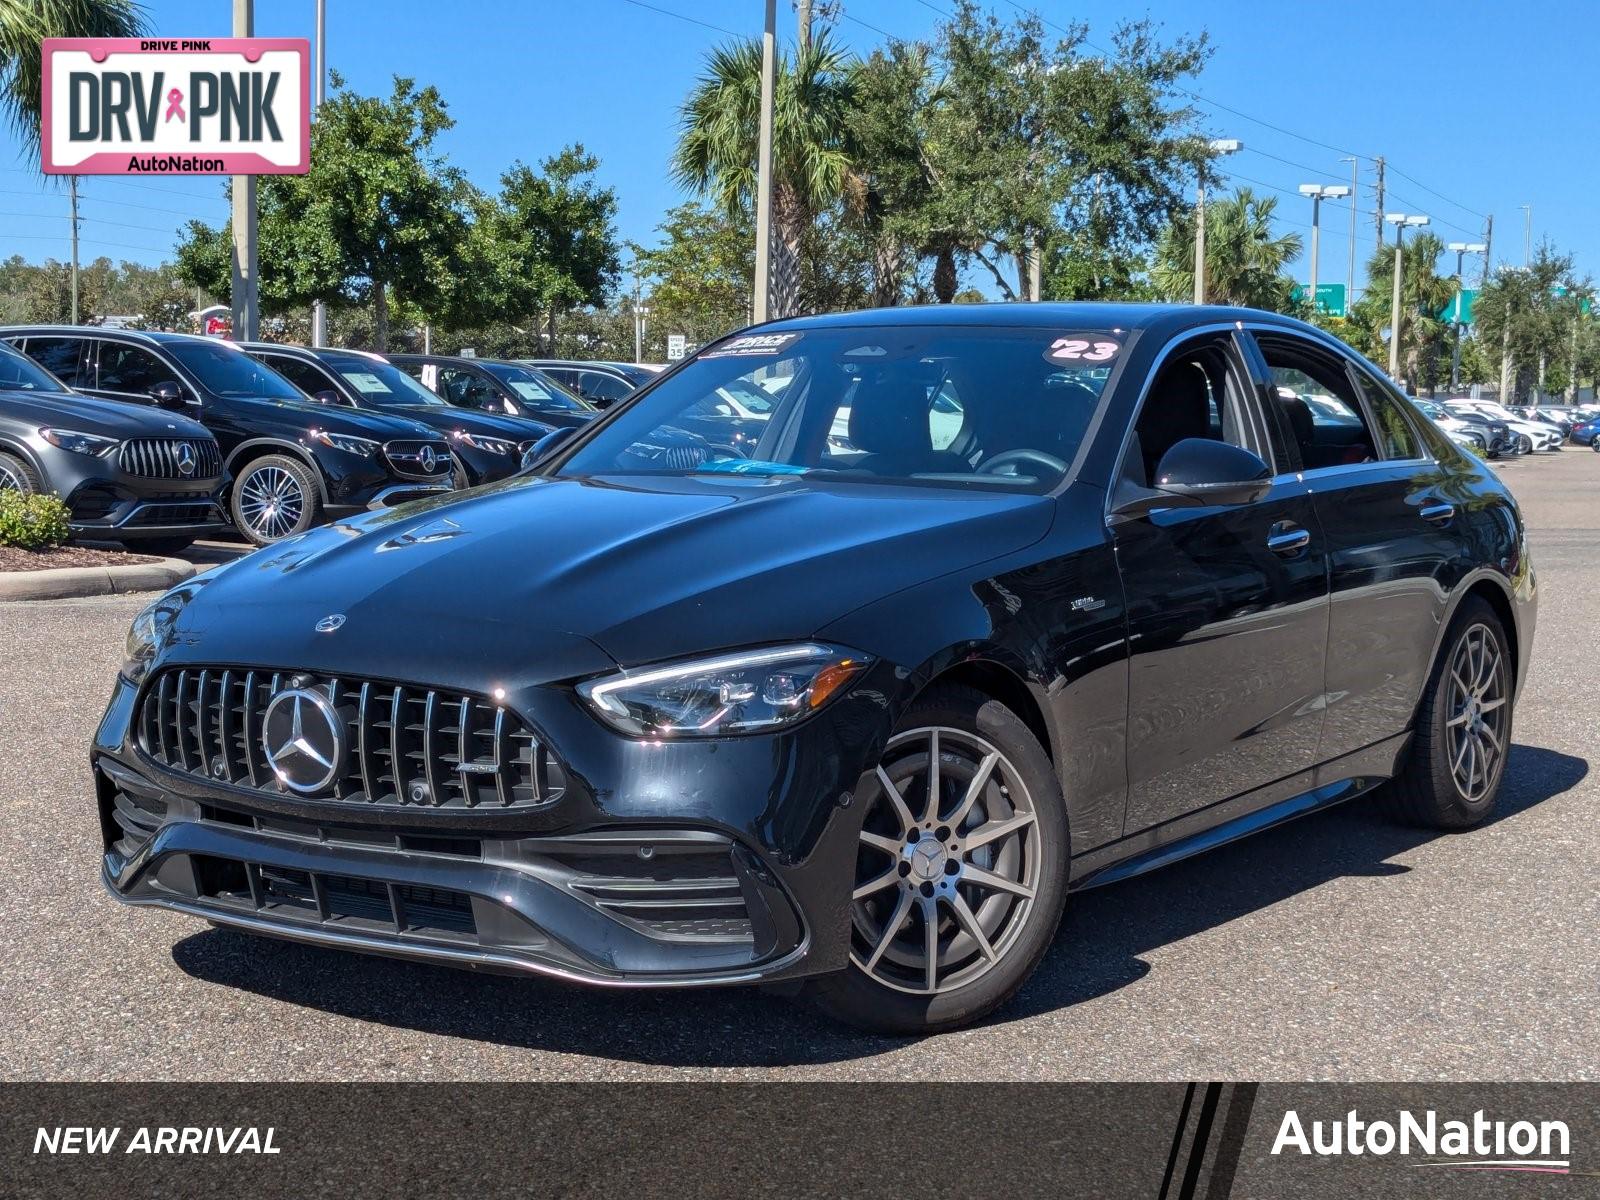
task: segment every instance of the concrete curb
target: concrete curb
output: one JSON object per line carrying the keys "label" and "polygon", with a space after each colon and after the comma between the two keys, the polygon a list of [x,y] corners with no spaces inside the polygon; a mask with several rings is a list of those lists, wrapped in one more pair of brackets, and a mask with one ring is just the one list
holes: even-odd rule
{"label": "concrete curb", "polygon": [[0,573],[0,601],[44,600],[86,597],[164,590],[195,575],[198,569],[192,562],[177,558],[162,558],[156,562],[143,564],[60,568],[47,570]]}

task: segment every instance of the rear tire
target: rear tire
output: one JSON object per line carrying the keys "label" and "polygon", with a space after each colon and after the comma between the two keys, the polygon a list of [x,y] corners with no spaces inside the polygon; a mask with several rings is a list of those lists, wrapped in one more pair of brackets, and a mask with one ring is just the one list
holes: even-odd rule
{"label": "rear tire", "polygon": [[[851,963],[845,970],[807,982],[804,993],[813,1004],[835,1020],[877,1032],[917,1035],[950,1029],[978,1020],[1013,996],[1032,973],[1052,941],[1064,907],[1069,863],[1066,809],[1052,763],[1026,725],[1001,703],[966,687],[939,687],[922,696],[904,715],[879,762],[875,791],[866,808],[851,905]],[[939,767],[938,802],[927,804],[929,765]]]}
{"label": "rear tire", "polygon": [[321,503],[317,477],[311,468],[297,458],[273,454],[254,459],[241,470],[231,488],[230,511],[235,527],[255,546],[269,545],[310,528],[320,519]]}
{"label": "rear tire", "polygon": [[27,495],[36,494],[42,490],[42,481],[30,465],[18,456],[8,453],[0,453],[0,491],[15,490]]}
{"label": "rear tire", "polygon": [[1511,744],[1514,676],[1505,631],[1493,607],[1477,596],[1464,600],[1450,626],[1419,707],[1415,733],[1408,761],[1386,790],[1390,814],[1407,825],[1456,831],[1478,825],[1490,817],[1495,809]]}

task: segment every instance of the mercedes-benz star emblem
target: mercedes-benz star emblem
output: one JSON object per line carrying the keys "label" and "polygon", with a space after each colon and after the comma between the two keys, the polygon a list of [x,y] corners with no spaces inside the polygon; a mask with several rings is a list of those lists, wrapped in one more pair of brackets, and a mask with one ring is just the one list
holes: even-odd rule
{"label": "mercedes-benz star emblem", "polygon": [[420,449],[418,456],[421,467],[425,473],[430,473],[435,469],[437,460],[434,449],[429,445],[424,444]]}
{"label": "mercedes-benz star emblem", "polygon": [[314,627],[315,631],[321,633],[331,633],[342,627],[346,620],[345,614],[336,613],[328,615],[317,622]]}
{"label": "mercedes-benz star emblem", "polygon": [[346,753],[345,724],[325,693],[314,689],[294,688],[279,692],[270,700],[265,711],[262,741],[267,760],[277,777],[286,787],[304,795],[323,791],[341,772]]}
{"label": "mercedes-benz star emblem", "polygon": [[175,453],[177,468],[180,474],[186,477],[194,476],[197,465],[197,456],[194,446],[187,442],[182,442],[177,445]]}

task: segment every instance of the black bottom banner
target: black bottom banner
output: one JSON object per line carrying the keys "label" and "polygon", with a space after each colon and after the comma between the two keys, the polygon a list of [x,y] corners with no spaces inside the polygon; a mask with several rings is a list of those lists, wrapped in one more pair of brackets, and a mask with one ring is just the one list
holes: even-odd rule
{"label": "black bottom banner", "polygon": [[952,1084],[258,1084],[13,1084],[0,1087],[0,1187],[5,1196],[126,1195],[289,1197],[499,1196],[886,1196],[1240,1198],[1600,1196],[1600,1090],[1590,1085]]}

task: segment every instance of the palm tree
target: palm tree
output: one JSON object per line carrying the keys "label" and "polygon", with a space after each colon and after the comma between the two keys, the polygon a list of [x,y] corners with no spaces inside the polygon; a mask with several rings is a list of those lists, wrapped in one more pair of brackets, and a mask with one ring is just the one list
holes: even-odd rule
{"label": "palm tree", "polygon": [[42,116],[42,40],[48,37],[139,37],[145,30],[144,8],[130,0],[0,0],[0,109],[28,152],[38,149]]}
{"label": "palm tree", "polygon": [[[1447,348],[1448,324],[1439,318],[1454,298],[1454,277],[1438,275],[1437,264],[1446,247],[1441,239],[1432,233],[1419,233],[1406,241],[1401,270],[1400,364],[1403,377],[1413,385],[1431,391],[1436,383]],[[1387,362],[1387,344],[1381,333],[1392,320],[1392,286],[1395,248],[1391,243],[1380,244],[1367,264],[1368,288],[1352,309],[1351,339],[1376,362]]]}
{"label": "palm tree", "polygon": [[[802,237],[819,213],[844,196],[852,165],[846,146],[847,120],[852,107],[854,87],[850,56],[824,33],[798,52],[797,60],[780,54],[776,70],[773,139],[773,223],[771,316],[780,317],[794,313],[799,293],[799,259]],[[762,48],[756,41],[721,46],[710,54],[705,70],[681,109],[682,134],[672,164],[679,183],[711,199],[732,216],[750,212],[756,196]]]}
{"label": "palm tree", "polygon": [[[1294,283],[1284,270],[1301,254],[1302,239],[1296,232],[1273,236],[1272,219],[1277,203],[1275,196],[1257,197],[1250,188],[1241,187],[1231,197],[1209,202],[1206,207],[1206,294],[1209,302],[1288,312]],[[1153,278],[1161,294],[1171,299],[1182,299],[1194,294],[1194,214],[1188,213],[1171,220],[1158,242]]]}

